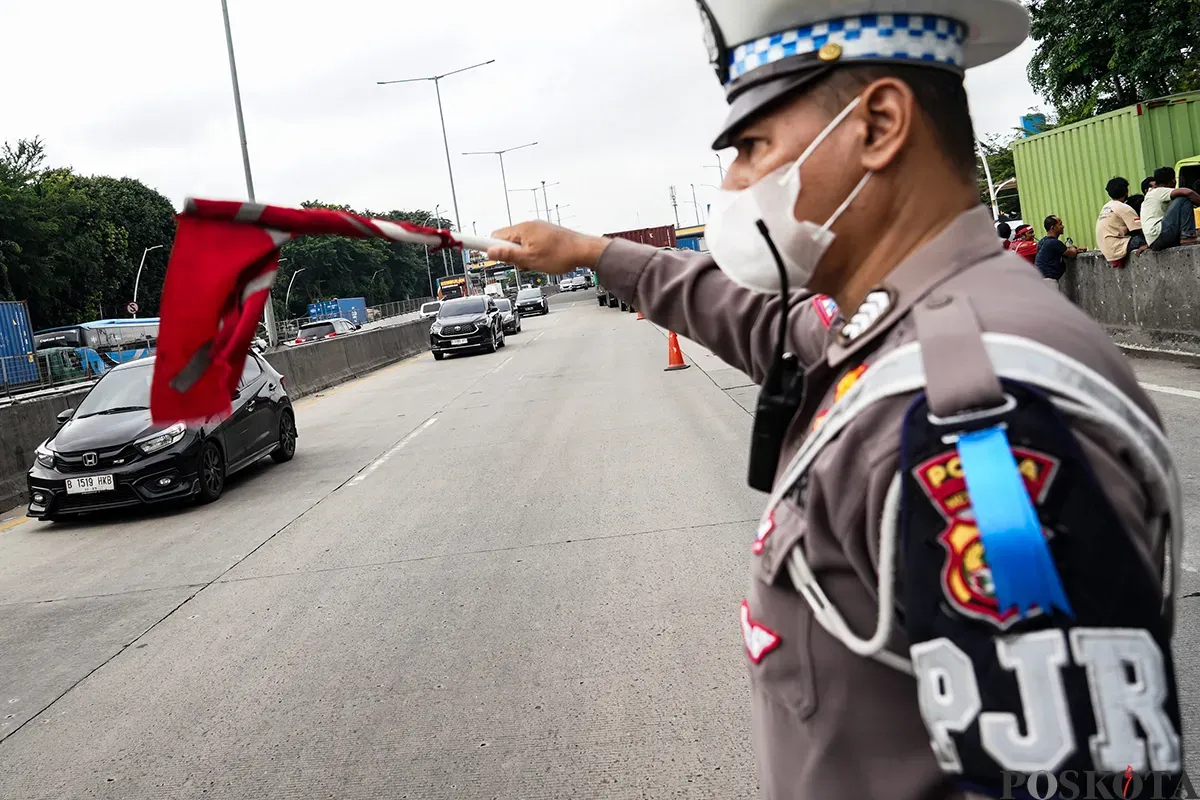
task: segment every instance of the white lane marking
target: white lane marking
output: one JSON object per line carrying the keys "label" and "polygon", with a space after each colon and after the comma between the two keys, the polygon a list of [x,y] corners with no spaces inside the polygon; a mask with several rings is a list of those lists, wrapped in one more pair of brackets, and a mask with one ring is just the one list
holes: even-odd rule
{"label": "white lane marking", "polygon": [[350,481],[349,486],[355,486],[366,480],[371,474],[385,463],[423,431],[436,422],[438,418],[434,416],[428,420],[418,428],[405,437],[392,448],[366,467],[360,474]]}
{"label": "white lane marking", "polygon": [[1184,397],[1200,400],[1200,391],[1196,391],[1164,386],[1142,383],[1142,388],[1148,391],[1153,392]]}
{"label": "white lane marking", "polygon": [[492,371],[493,374],[500,371],[502,369],[510,362],[513,360],[514,356],[510,356],[493,370]]}

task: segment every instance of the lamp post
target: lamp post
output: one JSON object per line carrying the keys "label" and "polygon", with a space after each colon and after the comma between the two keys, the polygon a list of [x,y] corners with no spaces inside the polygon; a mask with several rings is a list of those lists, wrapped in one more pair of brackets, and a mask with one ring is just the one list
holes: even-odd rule
{"label": "lamp post", "polygon": [[692,192],[693,198],[693,204],[695,207],[697,226],[701,225],[700,207],[697,201],[695,188],[695,184],[690,184]]}
{"label": "lamp post", "polygon": [[[234,99],[248,198],[251,203],[256,203],[250,163],[238,80],[227,0],[221,0]],[[264,309],[264,321],[267,331],[270,346],[275,347],[278,343],[277,327],[272,303],[269,296]]]}
{"label": "lamp post", "polygon": [[[151,251],[165,246],[160,244],[145,248],[136,275],[132,301],[136,308],[138,289],[140,282],[140,278],[147,254]],[[136,309],[132,314],[132,318],[137,319]]]}
{"label": "lamp post", "polygon": [[[535,204],[535,216],[541,221],[540,210],[537,198],[538,187],[530,189],[507,190],[510,192],[532,191]],[[547,210],[547,221],[549,221],[548,208]]]}
{"label": "lamp post", "polygon": [[285,296],[285,311],[288,310],[291,290],[297,275],[306,270],[302,268],[295,271],[292,275],[287,288]]}
{"label": "lamp post", "polygon": [[405,83],[429,81],[434,82],[437,97],[449,177],[456,223],[460,223],[459,211],[453,175],[441,97],[440,92],[440,80],[449,76],[494,63],[495,59],[442,74],[418,78],[389,81],[378,81],[377,85],[387,85]]}
{"label": "lamp post", "polygon": [[[505,153],[538,145],[537,141],[527,144],[502,150],[494,151],[486,151],[466,152],[462,155],[498,155],[502,179],[502,183],[505,193],[506,208],[509,226],[513,224],[510,201],[508,197],[509,191],[507,186],[506,175],[503,157]],[[516,285],[520,287],[520,280],[519,269],[514,264],[514,273]]]}
{"label": "lamp post", "polygon": [[503,157],[506,153],[525,148],[536,146],[539,142],[533,142],[527,144],[502,150],[490,151],[464,152],[463,155],[497,155],[499,159],[502,179],[502,184],[505,191],[506,208],[508,216],[508,220],[510,227],[513,223],[511,212],[511,207],[507,196],[509,192],[507,185],[506,176]]}
{"label": "lamp post", "polygon": [[549,206],[547,192],[546,193],[547,186],[555,186],[560,185],[556,182],[548,185],[545,181],[541,181],[541,188],[543,193],[544,207],[546,208],[547,216],[547,221],[550,222]]}

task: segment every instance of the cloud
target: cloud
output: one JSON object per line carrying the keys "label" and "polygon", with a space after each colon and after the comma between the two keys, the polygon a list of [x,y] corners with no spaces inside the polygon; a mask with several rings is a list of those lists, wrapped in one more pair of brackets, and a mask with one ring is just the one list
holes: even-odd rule
{"label": "cloud", "polygon": [[[709,144],[725,113],[723,94],[708,64],[693,0],[607,0],[586,7],[549,0],[448,0],[420,5],[381,0],[343,0],[334,8],[315,0],[228,0],[257,199],[291,205],[314,198],[372,209],[453,207],[433,82],[378,86],[377,81],[429,76],[495,58],[495,62],[439,82],[462,226],[487,231],[507,223],[506,199],[497,158],[460,155],[465,151],[494,150],[537,141],[539,146],[512,153],[504,159],[509,189],[526,190],[547,182],[546,196],[569,225],[597,232],[676,222],[668,187],[677,186],[680,222],[695,221],[692,187],[702,208],[712,199],[719,175]],[[58,0],[53,3],[8,3],[0,7],[0,30],[23,32],[0,49],[0,68],[8,75],[34,75],[7,85],[4,139],[42,135],[52,161],[86,172],[138,177],[179,204],[185,196],[244,197],[246,193],[219,2],[165,3],[160,0],[124,0],[119,4]],[[976,126],[982,132],[1006,132],[1036,101],[1025,76],[1031,46],[967,76]],[[514,219],[533,217],[534,192],[508,194]],[[535,202],[545,216],[542,191]]]}

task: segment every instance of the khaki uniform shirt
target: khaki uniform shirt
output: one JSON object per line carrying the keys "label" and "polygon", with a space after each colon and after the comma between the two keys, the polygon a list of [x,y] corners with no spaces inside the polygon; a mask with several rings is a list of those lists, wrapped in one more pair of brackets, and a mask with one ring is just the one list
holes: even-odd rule
{"label": "khaki uniform shirt", "polygon": [[[913,395],[880,401],[854,420],[818,457],[802,486],[777,510],[774,529],[752,550],[752,538],[746,538],[752,578],[740,618],[752,686],[754,739],[764,796],[770,800],[928,800],[959,797],[937,765],[919,712],[914,678],[874,661],[855,655],[817,623],[806,601],[792,588],[785,563],[791,547],[801,546],[824,590],[859,637],[870,637],[877,614],[875,595],[880,518],[886,492],[898,468],[900,426]],[[787,432],[779,474],[827,410],[875,358],[917,338],[910,310],[935,290],[968,295],[984,332],[1015,334],[1040,342],[1097,371],[1161,424],[1129,365],[1102,329],[1019,258],[1000,249],[986,208],[963,213],[932,241],[899,265],[850,319],[830,318],[831,301],[799,293],[791,298],[790,346],[806,369],[806,402]],[[737,287],[706,256],[665,251],[615,239],[596,267],[603,284],[655,322],[699,342],[761,384],[771,366],[782,299]],[[1078,426],[1073,431],[1128,532],[1135,538],[1147,569],[1160,575],[1164,543],[1145,523],[1149,500],[1109,436]],[[890,650],[907,655],[904,631],[897,627]]]}

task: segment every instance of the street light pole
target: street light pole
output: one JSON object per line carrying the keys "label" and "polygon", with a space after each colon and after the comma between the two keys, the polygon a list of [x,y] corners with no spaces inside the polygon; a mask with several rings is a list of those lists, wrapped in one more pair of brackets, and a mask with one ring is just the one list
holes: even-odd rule
{"label": "street light pole", "polygon": [[499,157],[503,187],[505,191],[506,207],[510,227],[513,223],[511,212],[511,207],[507,195],[509,192],[507,185],[503,155],[509,152],[538,145],[538,141],[519,146],[497,151],[487,151],[465,152],[462,155],[496,155]]}
{"label": "street light pole", "polygon": [[440,80],[449,76],[494,63],[495,59],[439,75],[420,78],[391,81],[378,81],[377,85],[383,85],[427,81],[434,81],[438,103],[439,115],[442,130],[456,224],[461,225],[454,181],[443,108],[440,92]]}
{"label": "street light pole", "polygon": [[[243,115],[235,58],[227,0],[221,0],[234,99],[248,198],[251,203],[256,202]],[[272,299],[269,293],[264,310],[264,321],[270,346],[275,347],[279,343]]]}
{"label": "street light pole", "polygon": [[[132,301],[135,306],[137,302],[138,289],[140,282],[140,277],[148,252],[165,246],[160,244],[145,248],[139,266],[135,279],[135,284]],[[132,318],[137,319],[136,309],[132,314]]]}
{"label": "street light pole", "polygon": [[295,271],[292,275],[287,288],[285,296],[285,313],[289,305],[291,290],[297,275],[306,270],[302,268]]}
{"label": "street light pole", "polygon": [[556,182],[548,185],[545,181],[541,181],[541,186],[543,194],[544,206],[547,212],[547,222],[551,222],[549,211],[549,206],[547,192],[546,193],[547,186],[555,186],[560,185]]}
{"label": "street light pole", "polygon": [[[538,188],[536,187],[532,189],[507,190],[510,192],[532,191],[535,203],[535,214],[538,220],[541,221],[540,210],[538,203],[537,196]],[[547,209],[547,221],[550,221],[549,214]],[[510,216],[511,218],[511,211]]]}
{"label": "street light pole", "polygon": [[425,252],[427,264],[427,274],[429,279],[430,291],[430,297],[436,298],[436,293],[434,290],[429,252],[428,244],[425,247]]}
{"label": "street light pole", "polygon": [[[442,250],[443,260],[443,271],[445,276],[449,276],[449,262],[448,262],[445,249]],[[436,224],[439,229],[441,228],[440,208],[440,204],[435,205],[435,212]]]}

